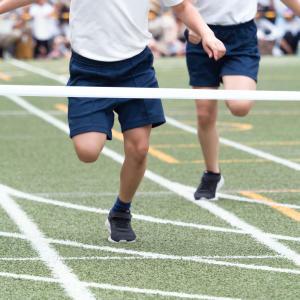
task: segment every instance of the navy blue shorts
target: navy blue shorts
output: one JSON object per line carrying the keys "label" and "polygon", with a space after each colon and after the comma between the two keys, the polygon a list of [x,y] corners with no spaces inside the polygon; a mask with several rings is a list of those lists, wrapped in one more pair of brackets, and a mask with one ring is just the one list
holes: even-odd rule
{"label": "navy blue shorts", "polygon": [[[260,58],[257,36],[257,28],[255,23],[253,20],[246,23],[230,26],[210,25],[210,27],[214,32],[217,38],[223,42],[227,50],[226,54],[223,58],[216,62],[214,59],[210,59],[203,49],[202,44],[193,44],[187,41],[187,63],[190,79],[190,85],[196,87],[219,87],[222,81],[222,77],[227,75],[237,75],[249,77],[256,81],[258,74]],[[186,31],[186,37],[188,41],[188,31]]]}
{"label": "navy blue shorts", "polygon": [[[151,125],[155,127],[165,123],[165,119],[161,99],[110,99],[69,98],[69,105],[68,118],[71,138],[79,134],[90,132],[98,132],[105,133],[108,140],[112,139],[112,129],[114,122],[114,112],[118,113],[118,118],[121,126],[122,132],[132,129]],[[148,47],[143,52],[136,56],[126,60],[115,62],[101,62],[85,58],[74,52],[70,62],[70,78],[67,86],[130,87],[157,88],[158,86],[153,65],[153,55]]]}

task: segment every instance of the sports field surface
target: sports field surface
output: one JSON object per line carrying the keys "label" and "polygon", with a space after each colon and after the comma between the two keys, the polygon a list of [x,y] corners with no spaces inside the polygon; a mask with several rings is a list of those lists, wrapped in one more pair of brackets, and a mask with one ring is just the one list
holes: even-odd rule
{"label": "sports field surface", "polygon": [[[259,102],[248,117],[242,119],[231,117],[221,102],[218,127],[221,135],[221,164],[226,183],[217,202],[193,201],[193,192],[198,183],[204,166],[195,131],[196,126],[193,101],[164,101],[168,124],[153,131],[147,172],[133,205],[134,218],[133,223],[138,238],[135,244],[112,244],[107,241],[107,233],[103,223],[118,191],[119,171],[123,153],[122,136],[116,121],[113,141],[109,142],[100,160],[92,165],[81,164],[76,158],[68,133],[66,122],[67,99],[0,97],[0,299],[190,299],[300,299],[300,103],[274,102]],[[0,63],[0,84],[63,85],[69,72],[67,60],[22,62],[11,60]],[[300,58],[263,58],[258,89],[275,90],[300,90]],[[184,59],[162,59],[155,62],[161,87],[189,87]]]}

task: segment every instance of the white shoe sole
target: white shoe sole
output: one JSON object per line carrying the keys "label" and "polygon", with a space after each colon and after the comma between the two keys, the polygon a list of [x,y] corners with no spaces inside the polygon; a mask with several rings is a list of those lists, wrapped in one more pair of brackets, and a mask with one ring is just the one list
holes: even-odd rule
{"label": "white shoe sole", "polygon": [[219,200],[219,198],[217,194],[221,189],[224,186],[225,182],[224,178],[225,177],[221,176],[221,180],[220,181],[217,185],[216,192],[216,197],[214,198],[208,199],[204,197],[202,197],[198,200],[195,201],[205,200],[210,201],[215,201]]}
{"label": "white shoe sole", "polygon": [[118,244],[119,243],[134,243],[137,241],[135,240],[131,241],[123,240],[118,241],[120,242],[114,241],[111,237],[111,228],[110,223],[107,218],[105,222],[105,227],[106,227],[109,233],[108,241],[112,243]]}

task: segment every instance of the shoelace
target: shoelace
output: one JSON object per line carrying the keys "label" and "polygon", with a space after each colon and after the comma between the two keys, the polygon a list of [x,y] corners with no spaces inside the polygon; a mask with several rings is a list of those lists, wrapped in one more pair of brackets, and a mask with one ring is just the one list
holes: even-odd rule
{"label": "shoelace", "polygon": [[112,220],[114,221],[117,226],[117,227],[126,228],[130,228],[130,221],[129,219],[117,218],[113,218]]}
{"label": "shoelace", "polygon": [[212,191],[214,188],[213,181],[205,180],[207,179],[203,178],[202,179],[201,183],[198,189],[197,188],[198,193],[200,190],[208,191]]}

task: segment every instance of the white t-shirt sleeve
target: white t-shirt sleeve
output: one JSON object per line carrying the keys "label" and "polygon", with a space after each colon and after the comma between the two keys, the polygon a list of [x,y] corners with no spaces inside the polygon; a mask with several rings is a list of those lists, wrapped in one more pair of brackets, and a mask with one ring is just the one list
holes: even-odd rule
{"label": "white t-shirt sleeve", "polygon": [[174,6],[178,5],[184,1],[185,0],[163,0],[164,5],[168,7]]}
{"label": "white t-shirt sleeve", "polygon": [[34,5],[30,7],[29,14],[34,17],[37,13],[37,11],[35,5]]}

